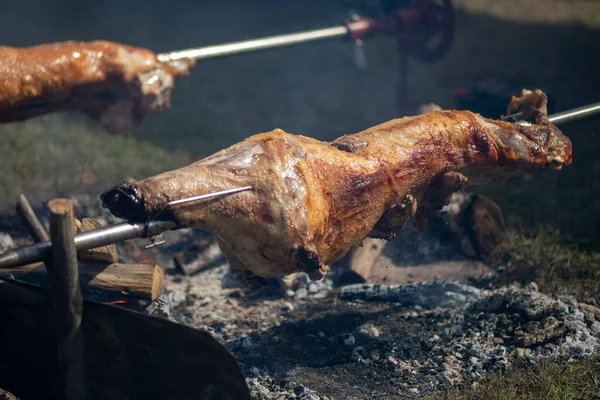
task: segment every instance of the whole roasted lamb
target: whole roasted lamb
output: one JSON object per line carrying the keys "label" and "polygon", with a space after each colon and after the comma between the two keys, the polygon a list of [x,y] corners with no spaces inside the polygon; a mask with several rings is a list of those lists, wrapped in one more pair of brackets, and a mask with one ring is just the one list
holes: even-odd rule
{"label": "whole roasted lamb", "polygon": [[524,90],[519,98],[514,96],[509,106],[510,113],[523,119],[517,122],[491,120],[469,111],[440,111],[393,120],[355,134],[343,136],[330,143],[303,136],[290,134],[279,129],[256,135],[188,166],[139,181],[129,179],[101,195],[104,205],[116,216],[136,221],[153,219],[168,201],[249,185],[254,189],[216,200],[178,205],[160,213],[157,218],[173,220],[181,227],[193,227],[212,232],[232,268],[261,277],[281,276],[302,271],[317,280],[327,272],[327,266],[358,246],[366,237],[391,239],[413,217],[425,221],[448,202],[451,195],[468,183],[478,185],[490,180],[543,169],[559,169],[571,163],[572,149],[570,140],[548,122],[544,92]]}

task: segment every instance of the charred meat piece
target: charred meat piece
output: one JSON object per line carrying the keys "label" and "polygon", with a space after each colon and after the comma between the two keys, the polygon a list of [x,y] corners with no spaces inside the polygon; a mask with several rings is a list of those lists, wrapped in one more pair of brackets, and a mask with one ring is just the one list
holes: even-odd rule
{"label": "charred meat piece", "polygon": [[327,272],[327,266],[358,246],[367,237],[391,238],[414,215],[424,219],[448,202],[450,195],[474,176],[479,182],[547,168],[558,170],[571,163],[572,143],[553,125],[525,125],[487,119],[468,111],[437,111],[422,115],[393,120],[352,135],[343,136],[331,144],[278,130],[256,135],[191,165],[140,181],[128,180],[102,195],[103,204],[116,216],[128,219],[141,220],[152,218],[165,202],[221,190],[250,185],[253,189],[213,201],[177,205],[167,214],[161,213],[159,218],[175,220],[181,227],[195,227],[214,233],[232,268],[264,277],[280,276],[303,270],[316,278]]}
{"label": "charred meat piece", "polygon": [[545,93],[538,89],[534,91],[524,89],[519,97],[513,96],[507,109],[507,114],[515,117],[514,119],[528,122],[536,124],[549,124],[547,109],[548,98]]}
{"label": "charred meat piece", "polygon": [[130,132],[151,112],[170,107],[170,93],[176,78],[186,75],[194,64],[194,60],[185,60],[166,64],[159,61],[154,53],[148,50],[106,41],[80,42],[69,41],[61,43],[45,44],[26,48],[0,47],[0,122],[19,121],[44,114],[63,111],[81,112],[96,120],[108,131],[115,134]]}

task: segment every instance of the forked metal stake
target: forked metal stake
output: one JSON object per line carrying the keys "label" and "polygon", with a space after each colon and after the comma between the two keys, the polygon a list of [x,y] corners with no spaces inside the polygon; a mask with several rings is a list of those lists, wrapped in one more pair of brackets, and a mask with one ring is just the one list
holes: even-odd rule
{"label": "forked metal stake", "polygon": [[[252,189],[252,185],[243,187],[205,194],[177,200],[175,200],[168,202],[148,221],[149,223],[157,219],[160,214],[167,208],[171,206],[176,205],[202,200],[233,194]],[[156,241],[156,235],[150,237],[151,243],[143,248],[147,249],[166,243],[166,240]]]}
{"label": "forked metal stake", "polygon": [[166,203],[151,219],[150,221],[154,220],[169,206],[182,204],[196,201],[200,200],[204,200],[217,197],[222,197],[237,193],[244,191],[251,190],[253,186],[247,186],[215,192],[207,194],[190,197],[171,201]]}
{"label": "forked metal stake", "polygon": [[[162,221],[156,220],[160,213],[169,206],[227,196],[252,189],[252,186],[246,186],[172,201],[167,203],[147,222],[126,222],[94,230],[79,233],[75,235],[74,240],[77,251],[87,250],[120,242],[137,238],[154,238],[162,232],[177,229],[177,224],[173,221]],[[45,241],[11,250],[0,255],[0,269],[7,268],[12,268],[43,261],[51,254],[51,241]],[[161,244],[154,241],[155,245]]]}

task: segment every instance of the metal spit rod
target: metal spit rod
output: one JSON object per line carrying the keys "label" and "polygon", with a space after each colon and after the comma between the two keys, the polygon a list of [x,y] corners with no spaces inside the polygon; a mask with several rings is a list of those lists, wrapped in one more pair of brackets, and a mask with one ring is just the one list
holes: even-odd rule
{"label": "metal spit rod", "polygon": [[[77,250],[86,250],[108,245],[119,242],[141,237],[151,237],[176,227],[176,223],[171,221],[154,221],[149,223],[123,223],[98,229],[76,234],[74,238],[75,244]],[[46,241],[8,251],[0,255],[0,268],[11,268],[29,264],[36,262],[43,261],[47,255],[51,253],[51,241]]]}
{"label": "metal spit rod", "polygon": [[[152,237],[166,231],[175,229],[178,225],[172,221],[158,221],[152,219],[148,222],[127,222],[76,234],[74,238],[75,246],[78,251],[87,250],[120,242],[137,238]],[[0,255],[0,268],[12,268],[42,261],[51,253],[51,241],[45,241],[11,250]],[[196,201],[219,197],[223,197],[244,191],[251,190],[251,186],[243,187],[205,194],[188,198],[175,200],[167,203],[161,208],[160,213],[169,206]],[[154,214],[153,218],[158,217]]]}
{"label": "metal spit rod", "polygon": [[584,106],[561,112],[550,115],[549,118],[550,123],[557,125],[566,123],[582,119],[587,118],[600,113],[600,102]]}
{"label": "metal spit rod", "polygon": [[294,33],[236,42],[182,50],[168,53],[159,54],[158,59],[163,62],[175,61],[188,58],[192,58],[197,60],[223,56],[240,53],[286,46],[319,40],[337,38],[346,36],[350,32],[346,26],[338,26],[321,29]]}
{"label": "metal spit rod", "polygon": [[[188,58],[192,58],[197,60],[224,56],[240,53],[286,46],[320,40],[344,37],[350,33],[348,27],[344,26],[337,26],[327,28],[268,37],[256,39],[188,49],[166,53],[158,54],[158,59],[163,62],[175,61]],[[549,121],[555,125],[567,123],[572,121],[586,118],[594,115],[600,113],[600,102],[553,114],[549,116]]]}
{"label": "metal spit rod", "polygon": [[[551,124],[558,125],[565,124],[574,121],[588,118],[600,113],[600,102],[588,105],[553,114],[548,116],[548,120]],[[503,116],[499,119],[503,121],[510,121],[522,125],[532,125],[531,121],[519,120],[523,113],[518,111],[517,113]]]}

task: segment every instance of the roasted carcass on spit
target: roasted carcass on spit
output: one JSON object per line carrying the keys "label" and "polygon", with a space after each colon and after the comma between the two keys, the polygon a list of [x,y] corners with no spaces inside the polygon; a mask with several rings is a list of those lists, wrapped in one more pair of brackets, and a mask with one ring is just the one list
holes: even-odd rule
{"label": "roasted carcass on spit", "polygon": [[[214,201],[184,204],[166,209],[157,218],[174,220],[181,227],[199,228],[213,233],[232,268],[262,277],[280,276],[304,270],[315,280],[327,272],[327,266],[358,246],[366,237],[391,239],[413,216],[419,221],[424,221],[445,205],[453,193],[461,189],[467,181],[480,185],[490,179],[543,169],[560,169],[571,162],[572,144],[557,127],[548,123],[543,101],[531,116],[539,123],[513,123],[488,119],[468,111],[439,111],[390,121],[356,134],[343,136],[330,143],[278,130],[256,135],[191,165],[139,181],[129,179],[101,195],[103,203],[115,216],[138,221],[152,219],[166,202],[206,193],[249,185],[254,189]],[[546,97],[541,91],[523,91],[522,96],[513,98],[510,110],[528,96]]]}
{"label": "roasted carcass on spit", "polygon": [[150,112],[170,107],[170,93],[176,78],[186,75],[196,61],[190,59],[167,63],[160,62],[154,53],[145,49],[107,41],[78,42],[70,41],[60,43],[46,44],[23,48],[0,46],[0,122],[20,121],[36,116],[53,112],[66,111],[80,112],[98,121],[110,133],[125,133],[134,129]]}

